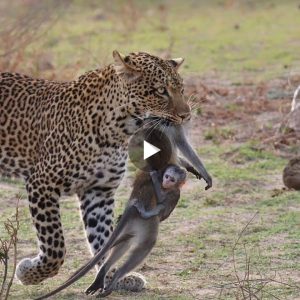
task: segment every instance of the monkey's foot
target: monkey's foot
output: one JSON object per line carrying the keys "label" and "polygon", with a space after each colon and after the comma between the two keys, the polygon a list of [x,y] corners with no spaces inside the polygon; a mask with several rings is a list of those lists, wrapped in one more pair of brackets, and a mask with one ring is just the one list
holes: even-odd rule
{"label": "monkey's foot", "polygon": [[16,271],[16,276],[20,282],[24,285],[34,285],[38,284],[44,280],[51,277],[55,276],[58,273],[59,269],[63,262],[58,262],[53,263],[50,265],[44,264],[42,259],[38,256],[32,259],[26,258],[25,258],[18,263]]}
{"label": "monkey's foot", "polygon": [[[145,286],[147,282],[146,281],[144,276],[140,274],[135,272],[131,272],[121,279],[119,280],[115,286],[115,290],[123,290],[135,292],[140,292]],[[116,270],[114,269],[108,273],[105,279],[105,286],[107,287],[111,281],[114,274]]]}
{"label": "monkey's foot", "polygon": [[97,298],[103,298],[111,294],[113,290],[111,289],[109,289],[105,290],[105,289],[99,293],[96,297]]}
{"label": "monkey's foot", "polygon": [[99,290],[102,290],[104,288],[104,284],[100,283],[96,281],[95,281],[86,289],[85,294],[89,295],[93,295],[95,293]]}

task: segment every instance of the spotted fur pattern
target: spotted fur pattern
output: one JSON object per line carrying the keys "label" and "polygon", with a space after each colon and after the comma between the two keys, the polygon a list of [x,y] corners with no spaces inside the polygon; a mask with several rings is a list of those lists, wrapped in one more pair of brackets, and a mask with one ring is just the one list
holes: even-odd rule
{"label": "spotted fur pattern", "polygon": [[[25,258],[17,266],[17,277],[24,284],[37,284],[45,279],[56,275],[64,261],[66,250],[60,215],[59,200],[62,195],[77,194],[80,200],[80,208],[88,242],[93,254],[100,250],[108,239],[113,229],[114,194],[123,177],[126,167],[128,139],[141,125],[143,117],[153,115],[168,119],[176,123],[181,123],[190,118],[190,109],[183,97],[183,89],[182,80],[176,71],[181,62],[177,60],[164,60],[146,53],[134,53],[124,56],[114,51],[114,63],[104,68],[88,72],[72,82],[55,82],[31,78],[24,75],[9,73],[0,73],[0,172],[5,175],[23,177],[26,183],[30,211],[37,234],[39,251],[34,258]],[[141,288],[141,280],[134,281],[125,278],[119,287],[126,287],[126,280],[131,282],[129,289]]]}

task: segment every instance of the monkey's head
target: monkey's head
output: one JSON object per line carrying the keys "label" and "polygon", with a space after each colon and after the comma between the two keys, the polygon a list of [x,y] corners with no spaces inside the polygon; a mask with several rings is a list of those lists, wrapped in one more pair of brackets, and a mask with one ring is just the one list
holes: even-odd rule
{"label": "monkey's head", "polygon": [[186,171],[181,168],[175,165],[169,165],[164,172],[162,182],[162,187],[165,189],[178,188],[180,189],[185,182],[186,178]]}

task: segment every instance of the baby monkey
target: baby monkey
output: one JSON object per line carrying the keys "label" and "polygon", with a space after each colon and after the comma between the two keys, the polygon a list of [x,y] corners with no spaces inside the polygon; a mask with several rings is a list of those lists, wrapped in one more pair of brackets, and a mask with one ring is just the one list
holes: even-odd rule
{"label": "baby monkey", "polygon": [[[105,257],[105,260],[92,285],[86,290],[86,294],[93,294],[98,291],[100,291],[99,297],[104,297],[110,294],[119,280],[139,265],[151,251],[157,241],[159,223],[169,217],[169,216],[176,206],[180,197],[180,190],[186,179],[186,171],[175,165],[169,165],[162,170],[154,172],[159,188],[154,188],[151,174],[142,171],[135,179],[132,192],[126,208],[110,238],[102,250],[98,253],[85,265],[77,271],[63,284],[53,291],[37,299],[44,299],[49,297],[68,287],[83,276]],[[124,254],[129,252],[128,257],[124,263],[114,274],[111,281],[105,287],[105,276],[112,267]],[[159,204],[157,199],[163,199]],[[156,196],[160,192],[160,198]]]}
{"label": "baby monkey", "polygon": [[[150,172],[151,177],[154,184],[154,191],[156,198],[156,203],[155,207],[147,211],[145,205],[144,201],[137,201],[132,205],[138,209],[141,218],[148,219],[154,216],[159,216],[160,222],[168,218],[169,216],[175,208],[179,200],[180,196],[180,190],[186,180],[186,171],[176,165],[169,165],[165,170],[161,179],[161,185],[159,181],[161,176],[161,172],[153,171],[155,172]],[[159,199],[162,199],[162,202],[159,202]]]}

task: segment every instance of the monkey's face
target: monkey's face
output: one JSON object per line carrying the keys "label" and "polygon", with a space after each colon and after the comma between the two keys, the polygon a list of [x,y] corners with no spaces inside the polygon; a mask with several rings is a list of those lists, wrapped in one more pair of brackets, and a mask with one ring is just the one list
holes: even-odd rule
{"label": "monkey's face", "polygon": [[165,189],[178,188],[180,189],[185,182],[186,178],[186,172],[182,169],[175,165],[170,165],[165,171],[163,175],[162,186]]}
{"label": "monkey's face", "polygon": [[172,175],[174,174],[170,174],[167,172],[166,171],[163,177],[162,187],[165,189],[169,189],[172,188],[176,186],[177,182],[176,178]]}
{"label": "monkey's face", "polygon": [[171,169],[172,170],[168,170],[164,173],[162,183],[162,187],[165,189],[179,188],[180,189],[185,182],[186,177],[185,173],[178,173]]}

